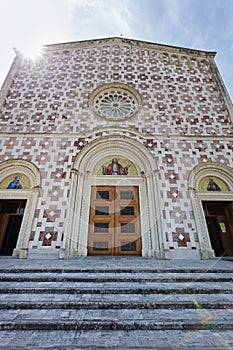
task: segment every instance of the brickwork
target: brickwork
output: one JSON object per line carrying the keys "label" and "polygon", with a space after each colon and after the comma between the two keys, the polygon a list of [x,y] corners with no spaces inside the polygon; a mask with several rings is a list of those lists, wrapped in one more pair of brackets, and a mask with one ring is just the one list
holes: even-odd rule
{"label": "brickwork", "polygon": [[[117,134],[137,140],[149,150],[158,164],[161,200],[162,206],[161,211],[168,248],[172,250],[185,247],[194,250],[199,249],[197,229],[188,189],[188,180],[190,172],[200,163],[215,162],[224,166],[232,167],[233,132],[229,107],[216,79],[213,68],[214,54],[133,41],[114,38],[105,40],[45,46],[43,55],[36,63],[18,56],[19,65],[13,78],[9,83],[6,96],[2,96],[2,106],[0,112],[0,162],[17,158],[29,161],[38,167],[42,179],[40,192],[30,237],[30,249],[51,247],[58,251],[62,245],[70,187],[71,171],[75,158],[82,149],[92,141],[107,135]],[[142,96],[142,105],[140,111],[134,116],[122,122],[105,120],[92,112],[89,106],[89,98],[95,88],[113,82],[126,84],[135,89]]]}

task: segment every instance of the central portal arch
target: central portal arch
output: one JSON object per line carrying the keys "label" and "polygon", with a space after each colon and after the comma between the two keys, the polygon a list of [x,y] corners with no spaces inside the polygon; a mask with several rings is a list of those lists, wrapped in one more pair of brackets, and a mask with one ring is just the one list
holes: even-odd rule
{"label": "central portal arch", "polygon": [[[75,256],[86,256],[88,253],[88,245],[89,223],[92,192],[92,188],[113,187],[119,187],[126,186],[137,189],[138,193],[140,212],[139,217],[141,237],[141,255],[145,257],[155,257],[158,259],[164,259],[165,255],[164,246],[165,238],[162,227],[161,214],[161,207],[159,195],[159,189],[158,168],[155,160],[147,148],[146,148],[139,142],[126,137],[112,136],[108,136],[91,142],[80,151],[75,160],[71,176],[70,194],[66,224],[65,229],[63,249],[61,254],[61,258],[71,258]],[[122,176],[116,175],[106,176],[99,170],[108,160],[114,158],[123,159],[130,164],[130,172]]]}

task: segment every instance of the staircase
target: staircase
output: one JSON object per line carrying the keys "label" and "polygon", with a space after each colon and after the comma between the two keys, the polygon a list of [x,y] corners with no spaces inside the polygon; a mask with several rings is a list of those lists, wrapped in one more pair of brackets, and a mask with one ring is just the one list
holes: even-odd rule
{"label": "staircase", "polygon": [[229,349],[233,349],[233,261],[214,260],[206,261],[159,261],[154,259],[136,258],[88,258],[79,258],[67,261],[50,260],[38,261],[0,258],[0,349],[144,349]]}

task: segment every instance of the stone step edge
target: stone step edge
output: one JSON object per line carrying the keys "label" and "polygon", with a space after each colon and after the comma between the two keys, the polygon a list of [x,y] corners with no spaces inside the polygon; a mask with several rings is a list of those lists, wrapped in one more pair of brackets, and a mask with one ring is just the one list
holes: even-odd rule
{"label": "stone step edge", "polygon": [[169,288],[163,289],[158,287],[156,288],[124,288],[120,287],[120,288],[115,287],[111,288],[79,288],[81,287],[73,288],[69,287],[65,288],[22,288],[14,288],[12,287],[6,288],[2,287],[4,288],[0,288],[0,294],[78,294],[76,295],[85,294],[146,294],[206,294],[233,294],[233,289],[221,288],[222,289],[214,288],[201,288],[199,287],[195,288],[191,288],[184,287],[179,289],[175,288]]}
{"label": "stone step edge", "polygon": [[94,274],[103,273],[179,273],[183,274],[188,273],[214,273],[226,274],[233,273],[233,263],[231,269],[221,269],[215,268],[217,269],[193,268],[181,268],[183,269],[177,268],[158,269],[144,268],[139,269],[137,268],[107,268],[109,269],[103,268],[79,268],[73,269],[67,268],[48,268],[44,267],[38,268],[27,268],[29,269],[21,268],[8,268],[0,269],[0,273],[40,273],[96,273]]}
{"label": "stone step edge", "polygon": [[15,277],[10,277],[6,276],[4,277],[0,277],[0,282],[98,282],[156,282],[168,283],[177,282],[179,283],[186,282],[233,282],[233,278],[229,277],[211,277],[207,278],[207,277],[203,278],[203,277],[199,278],[185,277],[174,277],[168,278],[160,277],[156,278],[134,277],[124,278],[118,277],[120,278],[114,277],[73,277],[61,277],[57,276],[51,277],[27,277],[23,276]]}
{"label": "stone step edge", "polygon": [[229,323],[229,321],[220,321],[216,322],[216,320],[201,322],[194,322],[190,321],[186,322],[156,322],[152,320],[142,320],[126,321],[122,322],[114,320],[109,320],[105,321],[101,320],[92,319],[83,321],[72,320],[60,321],[59,320],[53,321],[33,320],[27,321],[0,321],[0,330],[130,330],[192,330],[233,330],[233,323]]}
{"label": "stone step edge", "polygon": [[182,301],[174,303],[174,302],[151,302],[146,303],[134,302],[94,302],[34,302],[0,302],[0,310],[27,310],[44,309],[48,310],[61,309],[68,309],[73,310],[84,309],[99,310],[134,309],[169,309],[173,310],[186,309],[226,309],[233,309],[233,303],[227,302],[220,303],[218,302],[214,303],[204,302],[202,303],[198,302],[198,308],[196,303],[191,301],[189,302],[186,301],[182,302]]}

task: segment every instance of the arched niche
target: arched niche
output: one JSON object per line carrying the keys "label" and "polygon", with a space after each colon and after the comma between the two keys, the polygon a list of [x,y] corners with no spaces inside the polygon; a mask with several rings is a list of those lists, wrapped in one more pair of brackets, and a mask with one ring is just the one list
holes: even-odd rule
{"label": "arched niche", "polygon": [[224,190],[229,191],[233,191],[233,169],[227,166],[217,163],[212,162],[208,162],[206,163],[200,164],[195,167],[190,174],[189,179],[189,186],[196,191],[200,191],[205,190],[199,187],[204,178],[205,179],[210,178],[215,178],[219,179],[222,184],[224,183]]}
{"label": "arched niche", "polygon": [[23,189],[32,189],[36,187],[40,186],[41,179],[40,174],[38,169],[35,165],[28,161],[19,159],[14,159],[12,160],[8,160],[1,163],[0,164],[0,189],[4,189],[7,187],[6,185],[9,181],[14,179],[14,177],[18,175],[23,178],[21,179],[25,184],[25,186],[23,186]]}
{"label": "arched niche", "polygon": [[205,177],[201,178],[198,184],[198,191],[215,191],[213,190],[220,191],[229,191],[229,188],[225,181],[220,178],[216,176],[203,176]]}
{"label": "arched niche", "polygon": [[16,173],[9,175],[8,175],[4,178],[2,180],[0,184],[0,189],[31,189],[32,185],[30,180],[27,175],[24,174],[20,172],[16,172]]}
{"label": "arched niche", "polygon": [[[37,167],[33,164],[31,162],[19,159],[12,159],[0,163],[0,201],[19,200],[26,200],[26,205],[19,233],[17,242],[16,247],[13,252],[13,255],[22,258],[27,258],[29,241],[32,226],[37,202],[39,194],[41,183],[41,178],[40,173]],[[18,187],[17,189],[9,186],[12,181],[14,181],[15,177],[19,177],[22,186]]]}
{"label": "arched niche", "polygon": [[[190,174],[189,179],[189,190],[190,194],[195,218],[200,245],[200,253],[202,259],[208,259],[216,256],[213,251],[210,240],[204,212],[202,202],[206,201],[221,202],[233,202],[233,169],[227,166],[217,163],[211,162],[200,164],[194,168]],[[219,186],[219,190],[207,190],[209,178],[211,179]]]}
{"label": "arched niche", "polygon": [[[75,160],[73,165],[70,189],[70,195],[68,207],[68,213],[65,228],[63,251],[61,255],[62,258],[70,258],[74,256],[83,256],[87,255],[87,249],[88,227],[90,206],[91,186],[96,185],[105,186],[110,185],[117,186],[128,185],[139,186],[140,216],[142,239],[142,256],[146,256],[155,257],[159,259],[165,258],[165,251],[164,246],[165,239],[162,227],[161,216],[161,207],[157,165],[155,160],[147,148],[146,148],[139,142],[126,137],[114,136],[107,136],[91,142],[80,151]],[[134,172],[124,176],[107,176],[100,173],[99,167],[104,161],[106,164],[114,157],[129,162],[132,166]]]}

